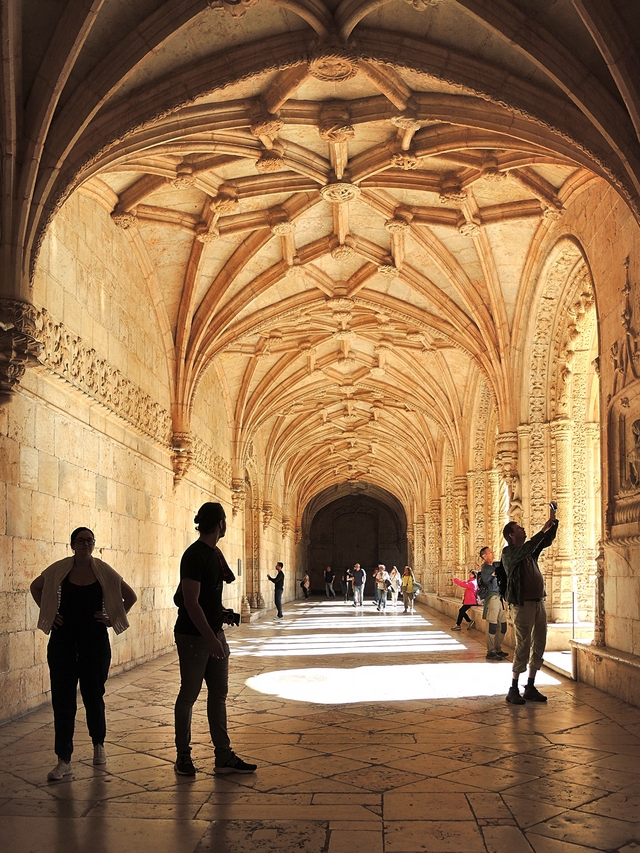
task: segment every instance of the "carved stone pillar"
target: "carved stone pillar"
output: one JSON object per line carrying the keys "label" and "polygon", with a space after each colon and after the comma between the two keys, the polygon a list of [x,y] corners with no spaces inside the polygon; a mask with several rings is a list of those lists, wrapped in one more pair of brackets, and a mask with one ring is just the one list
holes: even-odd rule
{"label": "carved stone pillar", "polygon": [[43,351],[43,344],[38,338],[36,319],[37,313],[35,307],[28,302],[7,298],[0,298],[0,406],[10,403],[17,386],[21,380],[27,367],[36,366]]}
{"label": "carved stone pillar", "polygon": [[594,635],[593,644],[597,646],[603,646],[606,644],[605,633],[605,560],[603,544],[599,541],[598,548],[598,553],[596,559],[595,600],[594,627]]}
{"label": "carved stone pillar", "polygon": [[508,513],[511,520],[521,522],[522,516],[522,505],[520,481],[518,469],[518,437],[516,432],[499,433],[496,442],[496,459],[498,468],[508,489],[509,505]]}
{"label": "carved stone pillar", "polygon": [[551,575],[551,589],[547,588],[549,616],[549,621],[558,622],[568,622],[572,620],[573,613],[572,600],[574,589],[573,510],[572,477],[572,440],[573,424],[570,419],[562,418],[551,423],[551,436],[555,451],[555,498],[558,502],[560,522],[555,543],[555,557],[552,568],[548,562],[545,567],[547,579]]}
{"label": "carved stone pillar", "polygon": [[469,550],[468,544],[469,524],[468,491],[467,476],[458,476],[454,478],[453,491],[456,525],[454,558],[455,570],[466,575]]}
{"label": "carved stone pillar", "polygon": [[241,623],[249,623],[251,614],[251,607],[249,599],[246,595],[243,595],[241,601]]}
{"label": "carved stone pillar", "polygon": [[[413,564],[414,570],[417,570],[417,577],[418,581],[424,584],[425,576],[425,556],[424,551],[425,531],[425,527],[423,518],[419,518],[414,525]],[[398,568],[402,571],[401,567]]]}
{"label": "carved stone pillar", "polygon": [[500,490],[501,482],[497,469],[493,469],[488,473],[489,493],[489,501],[488,514],[489,522],[487,534],[487,544],[489,544],[496,550],[496,554],[500,554],[505,543],[502,536],[502,529],[500,513]]}
{"label": "carved stone pillar", "polygon": [[430,543],[432,552],[428,574],[426,578],[428,591],[432,593],[439,593],[439,567],[442,561],[441,540],[441,512],[440,499],[430,501],[429,521]]}
{"label": "carved stone pillar", "polygon": [[236,517],[238,513],[244,506],[246,498],[245,482],[243,478],[233,478],[231,490],[232,492],[232,518]]}

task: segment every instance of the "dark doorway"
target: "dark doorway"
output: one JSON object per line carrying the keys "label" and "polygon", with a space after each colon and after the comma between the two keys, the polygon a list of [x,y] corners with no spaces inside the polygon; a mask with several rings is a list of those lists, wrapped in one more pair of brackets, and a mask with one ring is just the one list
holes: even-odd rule
{"label": "dark doorway", "polygon": [[324,594],[323,571],[328,566],[332,566],[336,575],[335,590],[340,591],[340,579],[345,569],[358,561],[367,572],[366,595],[373,595],[372,570],[381,562],[389,568],[395,564],[401,568],[406,562],[406,524],[391,507],[376,499],[366,495],[346,495],[321,508],[311,521],[309,552],[309,571],[312,589],[316,592]]}

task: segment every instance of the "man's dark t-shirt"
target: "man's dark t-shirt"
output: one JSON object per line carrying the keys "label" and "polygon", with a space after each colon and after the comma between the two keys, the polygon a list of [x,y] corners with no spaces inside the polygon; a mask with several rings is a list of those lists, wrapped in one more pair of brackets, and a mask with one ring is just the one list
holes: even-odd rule
{"label": "man's dark t-shirt", "polygon": [[[188,578],[200,583],[199,603],[211,628],[215,632],[221,630],[223,621],[222,590],[225,570],[229,571],[225,558],[218,547],[212,548],[201,540],[196,540],[183,554],[180,566],[180,579]],[[174,602],[178,607],[178,616],[174,629],[175,633],[200,636],[200,632],[193,623],[185,607],[181,584],[174,595]]]}

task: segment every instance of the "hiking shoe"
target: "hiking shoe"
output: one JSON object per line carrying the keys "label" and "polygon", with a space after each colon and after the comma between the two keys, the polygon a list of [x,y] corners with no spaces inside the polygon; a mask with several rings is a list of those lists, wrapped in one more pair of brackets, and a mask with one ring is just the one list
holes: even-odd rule
{"label": "hiking shoe", "polygon": [[492,650],[492,651],[487,652],[486,656],[486,660],[499,661],[503,659],[501,655],[496,652]]}
{"label": "hiking shoe", "polygon": [[521,697],[518,688],[512,686],[509,690],[506,697],[506,701],[511,704],[521,705],[526,704],[525,699]]}
{"label": "hiking shoe", "polygon": [[58,764],[48,773],[47,778],[50,781],[55,781],[62,780],[66,776],[71,775],[72,771],[70,762],[59,760]]}
{"label": "hiking shoe", "polygon": [[524,689],[523,693],[524,699],[528,701],[543,702],[547,702],[547,697],[540,693],[534,685],[527,685]]}
{"label": "hiking shoe", "polygon": [[245,762],[234,754],[227,762],[221,765],[214,765],[214,774],[232,774],[230,773],[247,774],[254,773],[257,769],[257,765]]}
{"label": "hiking shoe", "polygon": [[175,773],[179,775],[193,777],[196,775],[196,769],[190,756],[178,756],[174,766]]}
{"label": "hiking shoe", "polygon": [[461,631],[461,627],[457,625],[453,625],[451,629],[453,631]]}
{"label": "hiking shoe", "polygon": [[468,624],[467,626],[467,630],[471,630],[476,627],[475,626],[476,623],[475,620],[471,620]]}
{"label": "hiking shoe", "polygon": [[106,764],[106,756],[104,746],[103,744],[94,744],[93,765],[102,765]]}

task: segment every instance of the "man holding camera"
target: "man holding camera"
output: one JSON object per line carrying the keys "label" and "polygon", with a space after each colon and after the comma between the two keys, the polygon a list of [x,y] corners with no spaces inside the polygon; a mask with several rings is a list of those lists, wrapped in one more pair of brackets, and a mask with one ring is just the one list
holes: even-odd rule
{"label": "man holding camera", "polygon": [[[551,502],[549,518],[541,530],[526,542],[526,530],[514,521],[508,523],[502,532],[507,543],[502,553],[502,562],[507,578],[506,596],[515,630],[515,648],[513,660],[513,681],[506,698],[508,703],[521,705],[528,701],[546,702],[547,698],[538,691],[534,683],[537,672],[543,666],[543,656],[546,644],[547,628],[544,581],[538,565],[538,558],[543,549],[549,547],[555,539],[558,523],[556,516],[557,504]],[[522,697],[519,692],[518,683],[519,676],[529,665],[529,678]]]}
{"label": "man holding camera", "polygon": [[235,578],[217,544],[226,533],[226,516],[221,504],[208,502],[201,506],[194,520],[200,536],[183,554],[180,566],[180,583],[173,599],[178,608],[178,615],[174,630],[179,660],[181,684],[175,707],[175,738],[177,757],[174,767],[176,774],[195,777],[196,771],[191,759],[191,728],[192,708],[200,692],[203,679],[208,687],[207,716],[215,754],[214,774],[254,773],[258,766],[246,763],[233,753],[227,731],[226,702],[228,690],[228,665],[229,651],[222,625],[236,623],[235,613],[222,607],[223,582],[231,583]]}

